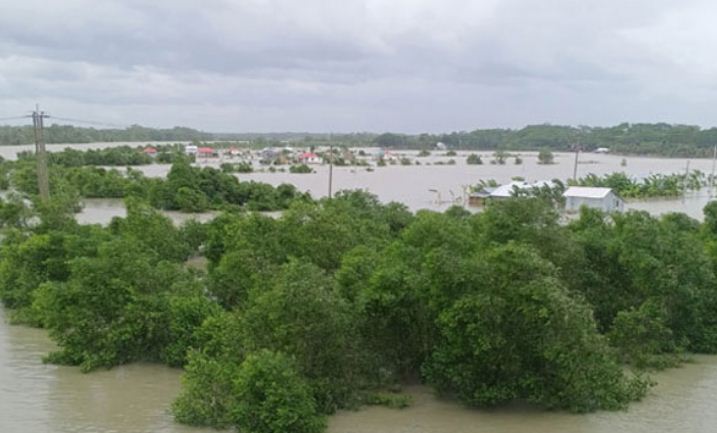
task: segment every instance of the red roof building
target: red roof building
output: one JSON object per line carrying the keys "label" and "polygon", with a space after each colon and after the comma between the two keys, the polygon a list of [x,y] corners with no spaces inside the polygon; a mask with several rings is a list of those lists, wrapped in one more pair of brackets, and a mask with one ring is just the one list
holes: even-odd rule
{"label": "red roof building", "polygon": [[321,157],[320,157],[314,153],[310,152],[301,153],[298,157],[299,162],[310,164],[320,164],[322,161]]}
{"label": "red roof building", "polygon": [[155,147],[149,146],[148,146],[143,149],[143,152],[148,155],[156,155],[158,151]]}

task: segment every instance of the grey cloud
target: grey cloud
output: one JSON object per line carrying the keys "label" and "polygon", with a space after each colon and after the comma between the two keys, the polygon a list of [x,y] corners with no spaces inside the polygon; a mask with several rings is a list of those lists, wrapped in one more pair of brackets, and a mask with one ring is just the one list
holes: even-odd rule
{"label": "grey cloud", "polygon": [[717,39],[708,20],[699,20],[717,13],[717,6],[705,0],[677,2],[665,0],[548,0],[540,2],[529,0],[307,0],[300,2],[285,0],[152,0],[66,0],[58,2],[0,0],[0,116],[27,109],[27,101],[39,101],[70,118],[102,112],[109,120],[167,126],[180,123],[212,130],[400,130],[412,132],[499,126],[519,126],[534,122],[601,124],[649,119],[691,123],[717,123],[704,109],[717,99],[717,86],[712,78],[717,66],[710,44]]}

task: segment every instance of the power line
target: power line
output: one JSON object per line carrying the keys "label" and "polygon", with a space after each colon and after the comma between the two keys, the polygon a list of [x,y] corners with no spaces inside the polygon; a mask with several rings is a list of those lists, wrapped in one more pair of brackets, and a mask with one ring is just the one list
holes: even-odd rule
{"label": "power line", "polygon": [[14,116],[12,117],[6,117],[0,118],[0,122],[1,121],[18,120],[27,118],[27,116]]}
{"label": "power line", "polygon": [[52,119],[54,119],[69,122],[81,123],[99,126],[106,126],[120,128],[127,128],[131,125],[124,125],[107,122],[80,119],[68,118],[53,116],[52,115]]}

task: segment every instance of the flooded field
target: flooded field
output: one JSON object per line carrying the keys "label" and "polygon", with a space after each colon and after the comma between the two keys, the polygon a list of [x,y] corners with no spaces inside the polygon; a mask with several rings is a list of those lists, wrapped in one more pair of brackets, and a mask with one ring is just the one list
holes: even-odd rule
{"label": "flooded field", "polygon": [[[516,152],[524,162],[515,165],[514,158],[508,158],[505,165],[491,164],[492,152],[460,152],[455,156],[446,156],[446,151],[434,151],[429,157],[417,157],[418,151],[399,151],[394,154],[398,157],[405,156],[421,165],[404,166],[397,164],[384,167],[333,167],[333,192],[349,189],[363,189],[375,194],[384,202],[395,201],[405,204],[412,210],[426,209],[443,210],[454,204],[462,205],[466,204],[467,188],[483,180],[493,179],[499,183],[507,183],[517,176],[529,181],[560,179],[564,181],[573,175],[574,153],[555,153],[555,165],[538,165],[536,152]],[[599,175],[616,172],[623,172],[639,178],[655,174],[683,173],[689,164],[690,169],[709,173],[713,162],[709,159],[661,158],[582,153],[579,158],[578,177],[593,173]],[[236,174],[240,180],[265,182],[275,186],[284,183],[290,183],[318,198],[328,195],[328,165],[313,165],[314,174],[292,174],[285,171],[269,172],[268,168],[255,162],[255,173]],[[679,199],[630,200],[625,208],[644,210],[656,215],[668,212],[683,212],[694,218],[702,219],[702,208],[712,197],[711,191],[706,189]],[[121,200],[85,200],[85,210],[77,216],[84,223],[108,223],[113,216],[123,216],[125,212]],[[97,149],[124,145],[139,146],[159,143],[115,142],[113,143],[53,144],[47,146],[49,152],[60,151],[66,148],[83,149]],[[150,177],[165,177],[171,167],[165,163],[134,167]],[[0,156],[6,159],[15,159],[17,152],[35,149],[33,145],[0,146]],[[211,218],[216,214],[189,215],[170,211],[169,216],[179,223],[191,218],[203,221]],[[216,167],[232,159],[213,158],[199,161],[196,165]],[[465,159],[471,153],[481,154],[483,165],[467,165]],[[366,149],[367,160],[378,149]],[[450,160],[454,160],[456,165],[447,165]]]}

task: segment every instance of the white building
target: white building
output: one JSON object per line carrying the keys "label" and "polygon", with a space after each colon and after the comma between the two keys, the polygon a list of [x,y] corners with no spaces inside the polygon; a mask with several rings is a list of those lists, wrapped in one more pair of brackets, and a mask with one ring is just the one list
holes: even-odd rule
{"label": "white building", "polygon": [[186,145],[185,148],[185,154],[190,155],[196,155],[198,151],[198,146],[194,145]]}
{"label": "white building", "polygon": [[591,187],[575,187],[569,187],[562,196],[565,197],[565,210],[568,212],[577,212],[583,205],[592,208],[599,209],[606,212],[622,212],[624,208],[624,200],[609,188]]}

